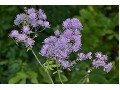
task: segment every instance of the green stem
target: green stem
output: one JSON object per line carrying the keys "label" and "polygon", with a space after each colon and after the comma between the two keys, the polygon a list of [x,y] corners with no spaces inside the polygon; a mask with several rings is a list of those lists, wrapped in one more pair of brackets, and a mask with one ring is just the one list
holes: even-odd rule
{"label": "green stem", "polygon": [[57,65],[57,70],[59,78],[61,83],[63,84],[60,74],[59,69],[58,71],[58,67]]}
{"label": "green stem", "polygon": [[79,84],[81,81],[89,76],[89,74],[86,74],[83,78],[79,80],[77,84]]}
{"label": "green stem", "polygon": [[44,68],[44,67],[40,61],[39,60],[35,53],[32,49],[31,47],[30,49],[35,57],[37,61],[42,67],[46,72],[48,75],[52,84],[54,84],[54,83],[50,75],[48,70]]}
{"label": "green stem", "polygon": [[39,33],[45,30],[45,28],[40,31],[38,31]]}
{"label": "green stem", "polygon": [[[61,83],[63,84],[60,74],[60,72],[58,68],[58,64],[56,60],[56,57],[54,57],[55,61],[56,61],[57,69],[58,76]],[[60,70],[61,70],[61,69],[60,68]]]}

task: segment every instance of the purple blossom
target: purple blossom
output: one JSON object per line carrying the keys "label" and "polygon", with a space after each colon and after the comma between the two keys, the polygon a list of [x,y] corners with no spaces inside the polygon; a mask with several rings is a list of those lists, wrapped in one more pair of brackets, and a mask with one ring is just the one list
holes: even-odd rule
{"label": "purple blossom", "polygon": [[92,53],[93,52],[90,52],[85,55],[84,53],[79,53],[78,56],[78,60],[79,60],[82,61],[80,60],[92,59],[92,55],[91,57]]}
{"label": "purple blossom", "polygon": [[33,8],[29,8],[27,11],[28,14],[35,13],[35,9]]}
{"label": "purple blossom", "polygon": [[77,67],[76,66],[75,70],[78,71],[81,69]]}
{"label": "purple blossom", "polygon": [[16,37],[18,41],[25,41],[26,40],[28,36],[25,34],[20,34]]}
{"label": "purple blossom", "polygon": [[78,35],[76,36],[80,35],[81,37],[80,32],[80,31],[76,29],[75,31],[74,29],[74,35]]}
{"label": "purple blossom", "polygon": [[71,19],[71,25],[73,29],[77,29],[82,30],[82,25],[80,21],[76,18],[72,18],[74,19]]}
{"label": "purple blossom", "polygon": [[12,30],[10,34],[9,35],[12,39],[13,37],[16,38],[19,34],[20,33],[16,30]]}
{"label": "purple blossom", "polygon": [[92,59],[92,58],[91,54],[92,56],[92,52],[88,52],[90,53],[86,53],[88,54],[86,55],[88,59]]}
{"label": "purple blossom", "polygon": [[25,25],[29,25],[33,27],[41,26],[45,28],[50,28],[50,25],[48,21],[46,21],[47,17],[44,12],[40,9],[38,10],[40,11],[38,11],[33,8],[29,8],[27,11],[28,14],[24,13],[23,14],[19,14],[17,15],[15,21],[14,19],[14,24],[17,25],[24,24]]}
{"label": "purple blossom", "polygon": [[72,35],[73,31],[70,29],[66,29],[68,30],[65,30],[63,34],[64,36],[65,37],[69,39],[73,38],[72,37]]}
{"label": "purple blossom", "polygon": [[109,70],[110,72],[112,68],[112,63],[108,63],[108,64],[104,66],[104,72],[105,70],[108,74]]}
{"label": "purple blossom", "polygon": [[39,8],[38,14],[38,18],[45,20],[47,19],[47,17],[44,12],[40,9]]}
{"label": "purple blossom", "polygon": [[65,69],[66,69],[74,65],[75,64],[77,63],[74,61],[68,62],[70,61],[64,60],[60,60],[61,66]]}
{"label": "purple blossom", "polygon": [[81,62],[81,60],[85,60],[86,59],[86,55],[84,53],[80,53],[78,54],[78,58]]}
{"label": "purple blossom", "polygon": [[44,26],[44,24],[43,20],[38,20],[38,25],[43,26]]}
{"label": "purple blossom", "polygon": [[77,29],[82,30],[82,25],[80,21],[76,18],[72,18],[72,19],[69,18],[67,19],[63,22],[63,27],[66,29],[71,29],[76,30]]}
{"label": "purple blossom", "polygon": [[32,47],[33,46],[35,41],[31,38],[27,38],[25,42],[26,42],[26,46],[28,46]]}
{"label": "purple blossom", "polygon": [[48,57],[47,53],[49,46],[50,45],[47,44],[43,45],[43,46],[40,52],[38,53],[41,54],[43,56],[44,56]]}
{"label": "purple blossom", "polygon": [[16,17],[15,21],[14,19],[14,24],[17,25],[21,24],[25,19],[26,15],[24,14],[18,14]]}
{"label": "purple blossom", "polygon": [[58,30],[57,30],[53,33],[57,36],[61,35],[60,34],[60,31]]}
{"label": "purple blossom", "polygon": [[[30,8],[26,9],[25,7],[25,12],[21,14],[18,14],[15,19],[14,22],[15,25],[19,25],[22,26],[22,29],[19,27],[21,31],[19,32],[21,32],[20,34],[17,30],[13,30],[9,35],[10,37],[15,39],[17,43],[18,42],[23,42],[26,46],[27,47],[32,47],[34,44],[35,43],[34,38],[38,36],[35,35],[37,35],[37,31],[39,27],[40,26],[44,28],[50,28],[50,25],[48,21],[46,21],[47,17],[44,12],[40,9],[38,10],[40,11],[38,11],[33,8]],[[51,45],[51,47],[48,53],[49,53],[48,56],[50,53],[50,51],[53,50],[52,47]],[[52,41],[53,43],[53,39],[55,38],[51,37],[51,41],[50,42]],[[47,39],[44,41],[47,42]]]}
{"label": "purple blossom", "polygon": [[44,27],[46,28],[50,28],[50,25],[48,21],[44,21],[43,24]]}
{"label": "purple blossom", "polygon": [[31,19],[31,24],[33,27],[37,27],[37,21],[38,20],[34,19],[32,21]]}
{"label": "purple blossom", "polygon": [[95,55],[96,58],[101,58],[102,57],[102,53],[100,52],[96,52]]}
{"label": "purple blossom", "polygon": [[71,28],[70,24],[71,26],[71,19],[69,18],[67,19],[63,22],[63,26],[66,30],[67,29]]}
{"label": "purple blossom", "polygon": [[74,42],[75,43],[71,43],[73,44],[72,48],[74,52],[78,52],[76,51],[80,50],[81,44],[81,36],[79,35],[77,36],[73,35],[72,38]]}
{"label": "purple blossom", "polygon": [[31,15],[30,13],[28,17],[32,20],[37,18],[37,17],[36,13],[31,13]]}
{"label": "purple blossom", "polygon": [[104,61],[107,61],[108,57],[107,55],[103,55],[102,57],[104,58]]}
{"label": "purple blossom", "polygon": [[100,52],[96,52],[95,55],[95,57],[106,62],[108,57],[107,55],[104,55]]}
{"label": "purple blossom", "polygon": [[62,61],[61,60],[61,64],[65,69],[70,67],[69,66],[69,64],[70,66],[69,61],[64,61],[66,60]]}
{"label": "purple blossom", "polygon": [[104,71],[109,72],[110,71],[112,67],[112,63],[110,63],[106,64],[108,57],[107,55],[104,55],[100,52],[96,52],[95,54],[96,60],[93,60],[92,65],[93,63],[93,66],[97,68],[100,67],[104,67]]}
{"label": "purple blossom", "polygon": [[54,43],[58,40],[57,39],[55,36],[51,36],[47,38],[44,40],[44,43],[49,44]]}
{"label": "purple blossom", "polygon": [[30,33],[30,29],[29,26],[23,26],[23,31],[25,34],[29,34]]}
{"label": "purple blossom", "polygon": [[93,66],[97,68],[101,66],[105,66],[105,62],[100,60],[93,60],[92,65],[93,63]]}

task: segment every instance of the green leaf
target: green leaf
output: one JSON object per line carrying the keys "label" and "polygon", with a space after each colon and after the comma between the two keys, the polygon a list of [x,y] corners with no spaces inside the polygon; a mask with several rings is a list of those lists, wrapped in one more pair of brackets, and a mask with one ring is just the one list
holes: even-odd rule
{"label": "green leaf", "polygon": [[26,84],[26,78],[23,78],[20,82],[20,84]]}
{"label": "green leaf", "polygon": [[19,82],[21,78],[18,76],[14,76],[16,77],[11,78],[8,83],[10,84],[14,84]]}
{"label": "green leaf", "polygon": [[33,77],[31,80],[31,82],[35,84],[39,84],[39,83],[36,77]]}
{"label": "green leaf", "polygon": [[107,37],[109,40],[113,39],[114,35],[110,35]]}
{"label": "green leaf", "polygon": [[118,33],[114,33],[115,38],[118,40],[119,40],[119,34]]}
{"label": "green leaf", "polygon": [[45,71],[42,67],[39,67],[39,71],[42,76],[42,81],[46,82],[47,83],[51,83],[50,79],[49,78],[49,77]]}
{"label": "green leaf", "polygon": [[28,77],[26,73],[22,72],[18,72],[17,75],[18,77],[23,78],[27,78]]}
{"label": "green leaf", "polygon": [[[60,75],[63,82],[64,82],[68,81],[67,77],[64,75],[62,74]],[[56,78],[56,82],[60,82],[60,80],[58,76]]]}
{"label": "green leaf", "polygon": [[106,78],[102,75],[96,74],[90,74],[90,81],[94,83],[103,84],[107,84],[108,82]]}

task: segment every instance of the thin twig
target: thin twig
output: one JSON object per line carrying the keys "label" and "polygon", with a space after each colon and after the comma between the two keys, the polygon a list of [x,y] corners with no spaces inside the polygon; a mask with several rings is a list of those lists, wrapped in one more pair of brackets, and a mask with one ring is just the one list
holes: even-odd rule
{"label": "thin twig", "polygon": [[58,68],[58,67],[57,65],[57,70],[59,78],[61,83],[63,84],[60,74],[60,72]]}
{"label": "thin twig", "polygon": [[30,49],[34,55],[37,61],[47,73],[50,79],[52,84],[54,84],[54,83],[50,75],[48,70],[44,68],[44,67],[40,61],[39,60],[35,53],[32,49],[31,47]]}
{"label": "thin twig", "polygon": [[77,84],[78,84],[85,78],[89,76],[89,74],[90,73],[86,74],[83,78],[79,80]]}

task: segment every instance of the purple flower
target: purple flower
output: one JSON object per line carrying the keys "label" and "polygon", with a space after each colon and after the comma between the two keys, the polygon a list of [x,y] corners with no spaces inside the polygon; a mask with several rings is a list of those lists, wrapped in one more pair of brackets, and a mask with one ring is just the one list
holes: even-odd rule
{"label": "purple flower", "polygon": [[79,68],[77,67],[74,69],[77,71],[79,71]]}
{"label": "purple flower", "polygon": [[68,29],[64,31],[63,36],[69,39],[73,38],[72,37],[72,33],[74,32],[70,29]]}
{"label": "purple flower", "polygon": [[92,56],[92,52],[88,52],[90,53],[86,53],[88,54],[86,55],[88,59],[92,59],[92,58],[91,54]]}
{"label": "purple flower", "polygon": [[96,52],[95,55],[95,57],[100,58],[102,57],[102,53],[100,52]]}
{"label": "purple flower", "polygon": [[78,35],[76,36],[80,35],[81,37],[80,32],[80,31],[76,29],[75,31],[74,29],[74,35]]}
{"label": "purple flower", "polygon": [[67,68],[69,68],[69,64],[70,66],[69,61],[61,61],[61,65],[66,69]]}
{"label": "purple flower", "polygon": [[38,20],[38,25],[43,26],[44,26],[44,24],[43,20]]}
{"label": "purple flower", "polygon": [[93,63],[93,66],[97,68],[101,66],[105,66],[105,62],[100,60],[93,60],[92,65]]}
{"label": "purple flower", "polygon": [[72,36],[73,40],[74,43],[71,44],[73,44],[72,48],[74,52],[78,52],[76,51],[80,50],[81,44],[81,36],[80,35],[76,36],[74,35]]}
{"label": "purple flower", "polygon": [[76,65],[75,61],[72,61],[70,62],[66,60],[59,60],[59,62],[64,69],[66,69],[74,65],[75,63]]}
{"label": "purple flower", "polygon": [[57,39],[55,36],[51,36],[47,38],[44,40],[44,43],[49,44],[54,43],[58,40]]}
{"label": "purple flower", "polygon": [[20,34],[16,37],[18,41],[25,41],[26,40],[28,36],[25,34]]}
{"label": "purple flower", "polygon": [[35,13],[35,9],[33,8],[29,8],[27,11],[28,14]]}
{"label": "purple flower", "polygon": [[77,29],[82,30],[82,25],[80,21],[76,18],[72,18],[74,19],[71,19],[71,25],[73,29]]}
{"label": "purple flower", "polygon": [[78,58],[81,62],[81,60],[85,60],[86,59],[86,55],[84,53],[80,53],[78,54]]}
{"label": "purple flower", "polygon": [[48,57],[47,53],[49,46],[50,45],[47,44],[43,45],[43,46],[40,52],[38,53],[41,54],[43,56],[44,56]]}
{"label": "purple flower", "polygon": [[65,20],[62,25],[63,25],[64,28],[67,29],[71,28],[70,24],[71,26],[71,19],[69,18]]}
{"label": "purple flower", "polygon": [[109,70],[110,72],[112,68],[112,63],[108,63],[108,64],[104,66],[104,72],[105,70],[108,74]]}
{"label": "purple flower", "polygon": [[106,62],[108,57],[107,55],[104,55],[100,52],[96,52],[95,55],[95,57],[101,60]]}
{"label": "purple flower", "polygon": [[60,34],[59,30],[57,30],[53,33],[57,36],[61,35]]}
{"label": "purple flower", "polygon": [[44,27],[46,28],[50,28],[50,25],[48,21],[44,21],[43,24]]}
{"label": "purple flower", "polygon": [[34,19],[32,21],[31,19],[31,24],[33,27],[37,27],[37,21],[38,20]]}
{"label": "purple flower", "polygon": [[85,55],[84,53],[80,53],[78,54],[78,58],[81,62],[81,60],[92,59],[92,55],[91,57],[92,53],[93,52],[90,52]]}
{"label": "purple flower", "polygon": [[76,30],[77,29],[82,30],[82,25],[80,21],[76,18],[72,18],[72,19],[69,18],[67,19],[63,22],[63,25],[64,29],[71,29]]}
{"label": "purple flower", "polygon": [[30,32],[29,33],[30,29],[29,26],[23,26],[23,31],[25,34],[29,34]]}
{"label": "purple flower", "polygon": [[36,13],[31,13],[31,15],[30,13],[28,17],[32,20],[37,18],[37,17]]}
{"label": "purple flower", "polygon": [[28,46],[32,47],[33,46],[35,41],[33,39],[29,38],[27,38],[25,42],[26,42],[26,46]]}
{"label": "purple flower", "polygon": [[39,8],[38,14],[38,18],[45,20],[47,19],[47,17],[44,12],[40,9]]}
{"label": "purple flower", "polygon": [[9,35],[12,39],[13,37],[16,38],[19,34],[20,33],[16,30],[12,30],[10,34]]}
{"label": "purple flower", "polygon": [[103,55],[102,57],[104,58],[104,61],[107,61],[108,57],[107,55]]}
{"label": "purple flower", "polygon": [[26,14],[18,14],[16,17],[15,21],[14,19],[14,24],[17,25],[21,24],[24,20],[26,16],[24,15]]}

